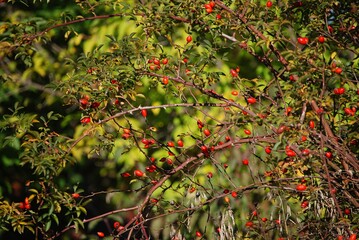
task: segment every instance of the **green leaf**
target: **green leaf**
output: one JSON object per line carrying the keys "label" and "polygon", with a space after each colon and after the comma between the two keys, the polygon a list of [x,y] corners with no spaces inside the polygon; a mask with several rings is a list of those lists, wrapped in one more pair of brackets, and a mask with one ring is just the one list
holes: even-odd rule
{"label": "green leaf", "polygon": [[45,226],[45,230],[46,232],[50,230],[49,229],[51,228],[51,222],[52,224],[51,220],[47,222],[46,222]]}
{"label": "green leaf", "polygon": [[51,217],[56,223],[58,225],[59,225],[59,221],[57,215],[56,214],[52,214]]}

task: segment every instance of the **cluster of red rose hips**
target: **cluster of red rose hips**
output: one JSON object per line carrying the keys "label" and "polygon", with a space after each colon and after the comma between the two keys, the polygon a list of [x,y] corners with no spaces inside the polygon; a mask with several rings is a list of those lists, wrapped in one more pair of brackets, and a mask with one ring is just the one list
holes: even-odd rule
{"label": "cluster of red rose hips", "polygon": [[23,210],[27,210],[31,209],[31,205],[29,201],[29,199],[27,196],[24,200],[24,202],[20,202],[19,204],[19,208]]}
{"label": "cluster of red rose hips", "polygon": [[[204,4],[205,11],[209,14],[211,14],[212,13],[214,8],[215,8],[216,4],[214,1],[211,1],[211,2]],[[221,14],[218,13],[216,16],[216,19],[219,20],[222,18]]]}
{"label": "cluster of red rose hips", "polygon": [[[100,107],[101,103],[95,100],[91,100],[90,96],[88,95],[84,95],[78,100],[79,102],[80,109],[86,111],[98,109]],[[111,83],[111,87],[109,87],[109,90],[113,90],[114,88],[117,92],[120,88],[121,90],[121,86],[118,81],[119,80],[113,79],[109,82]],[[80,122],[83,124],[87,124],[91,122],[92,120],[92,118],[88,116],[85,116],[81,118]],[[113,106],[118,106],[121,104],[119,100],[118,99],[114,99],[113,103],[112,101]],[[92,74],[95,68],[89,68],[87,72]]]}
{"label": "cluster of red rose hips", "polygon": [[167,59],[169,58],[164,58],[161,60],[160,60],[157,58],[153,57],[153,58],[148,60],[148,64],[150,64],[149,68],[151,71],[155,71],[161,69],[161,64],[163,65],[167,65],[169,60]]}
{"label": "cluster of red rose hips", "polygon": [[213,9],[215,6],[216,5],[214,1],[212,1],[204,5],[204,9],[205,8],[207,13],[212,13],[213,11]]}
{"label": "cluster of red rose hips", "polygon": [[[113,227],[115,232],[120,232],[124,230],[126,228],[119,223],[121,222],[116,221],[115,223],[114,221]],[[98,232],[97,233],[98,237],[102,238],[105,237],[105,233],[100,231]]]}
{"label": "cluster of red rose hips", "polygon": [[231,76],[235,78],[238,77],[238,73],[240,72],[240,67],[236,67],[236,69],[230,69],[230,74],[233,75]]}
{"label": "cluster of red rose hips", "polygon": [[335,62],[333,62],[331,66],[331,71],[335,73],[340,75],[342,72],[342,68],[338,67],[337,66]]}

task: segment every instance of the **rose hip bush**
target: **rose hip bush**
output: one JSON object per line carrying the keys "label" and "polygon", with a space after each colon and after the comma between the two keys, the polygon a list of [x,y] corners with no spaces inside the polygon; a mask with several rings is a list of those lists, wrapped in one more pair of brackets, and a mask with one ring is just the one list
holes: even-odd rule
{"label": "rose hip bush", "polygon": [[356,239],[359,219],[358,103],[359,97],[359,47],[358,4],[354,1],[299,1],[295,0],[271,1],[198,1],[188,0],[120,1],[116,0],[55,2],[47,1],[19,2],[14,0],[0,2],[2,21],[0,30],[1,88],[1,172],[5,181],[1,183],[0,213],[1,233],[3,237],[38,239],[262,239]]}

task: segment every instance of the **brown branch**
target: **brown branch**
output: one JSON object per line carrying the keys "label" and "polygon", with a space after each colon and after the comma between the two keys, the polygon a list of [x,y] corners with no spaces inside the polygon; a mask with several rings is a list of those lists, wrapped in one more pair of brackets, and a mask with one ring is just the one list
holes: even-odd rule
{"label": "brown branch", "polygon": [[[260,31],[254,26],[250,24],[248,24],[248,19],[243,15],[245,14],[238,14],[228,7],[222,2],[220,0],[216,0],[215,3],[223,9],[232,14],[236,16],[240,19],[242,23],[246,24],[247,29],[248,29],[255,35],[261,39],[266,41],[267,39],[267,37]],[[287,71],[288,70],[289,70],[288,66],[288,62],[286,60],[281,54],[279,50],[271,43],[270,42],[269,47],[273,53],[277,56],[278,60],[283,64]]]}
{"label": "brown branch", "polygon": [[[213,98],[226,102],[229,106],[233,106],[240,109],[241,110],[246,112],[253,117],[255,117],[256,119],[257,115],[252,111],[242,106],[241,105],[227,99],[221,95],[218,94],[210,90],[207,90],[200,87],[190,82],[188,82],[184,80],[180,77],[172,77],[166,76],[170,79],[174,81],[182,84],[186,86],[192,87]],[[142,74],[150,76],[155,77],[161,78],[165,76],[158,74],[150,72],[143,72]]]}
{"label": "brown branch", "polygon": [[[141,204],[138,208],[138,214],[133,218],[124,226],[125,228],[126,229],[141,218],[143,217],[142,214],[143,209],[144,209],[150,200],[151,197],[153,193],[154,192],[167,180],[174,174],[182,170],[188,165],[193,162],[202,158],[205,157],[205,153],[200,153],[195,156],[189,158],[185,161],[172,170],[170,173],[165,176],[154,185],[147,193],[145,198]],[[216,146],[214,149],[215,153],[216,152],[220,150],[224,150],[228,147],[234,145],[240,145],[243,143],[247,143],[257,141],[269,142],[273,143],[277,141],[276,140],[269,136],[259,136],[257,137],[253,137],[249,138],[239,139],[235,141],[230,141],[222,145]],[[219,196],[221,197],[223,195],[224,197],[225,193]]]}
{"label": "brown branch", "polygon": [[334,191],[333,193],[332,180],[330,176],[327,164],[327,159],[324,155],[324,140],[322,137],[320,140],[320,157],[323,163],[323,165],[325,172],[325,177],[327,180],[329,189],[329,193],[331,196],[334,202],[336,208],[339,213],[339,215],[342,219],[343,215],[342,211],[339,205],[336,197]]}
{"label": "brown branch", "polygon": [[[122,212],[132,211],[138,209],[138,206],[134,206],[136,207],[126,208],[124,208],[116,210],[111,211],[94,217],[87,219],[85,219],[82,221],[84,224],[92,221],[106,217],[110,215],[116,214]],[[65,228],[59,232],[51,238],[49,239],[55,239],[63,234],[69,230],[75,228],[75,225],[72,225]]]}
{"label": "brown branch", "polygon": [[171,18],[175,20],[187,23],[191,21],[185,18],[179,17],[174,15],[170,15],[170,19]]}
{"label": "brown branch", "polygon": [[[338,143],[336,136],[334,134],[325,118],[324,114],[320,114],[320,117],[322,125],[323,125],[326,136],[326,141],[332,145],[335,150],[343,156],[343,158],[341,158],[341,162],[345,171],[349,171],[349,168],[348,163],[357,171],[359,168],[358,159],[354,156],[352,155],[350,150],[347,147],[342,144]],[[315,100],[312,100],[311,103],[313,109],[316,113],[320,112]],[[324,138],[324,136],[320,136],[320,138]]]}
{"label": "brown branch", "polygon": [[140,111],[144,109],[148,110],[151,109],[163,108],[182,107],[196,107],[200,106],[219,107],[226,107],[229,105],[225,103],[180,103],[178,104],[169,104],[153,106],[147,106],[143,107],[139,106],[139,107],[124,111],[115,114],[96,123],[95,123],[89,128],[79,137],[74,141],[65,154],[69,154],[72,149],[82,140],[87,136],[99,126],[102,124],[114,119],[125,115],[132,114],[135,112]]}
{"label": "brown branch", "polygon": [[[291,180],[295,180],[302,179],[302,177],[292,177],[294,178],[290,178],[272,179],[271,180],[264,182],[262,181],[253,183],[246,186],[242,186],[234,188],[230,191],[227,193],[221,193],[198,204],[197,206],[174,210],[170,212],[168,212],[161,214],[148,218],[141,218],[141,221],[136,218],[131,220],[131,224],[137,220],[136,225],[129,228],[124,227],[126,228],[120,234],[119,232],[120,235],[124,233],[129,231],[130,233],[132,232],[134,227],[138,225],[142,225],[146,222],[150,221],[167,216],[172,214],[195,211],[202,208],[202,207],[212,203],[213,202],[231,194],[232,191],[238,192],[242,192],[241,193],[255,189],[263,188],[278,189],[282,189],[296,192],[297,190],[295,188],[282,186],[282,184],[278,184],[278,186],[274,186],[268,183],[279,182],[286,182]],[[315,177],[313,176],[313,178],[317,178]],[[130,235],[129,238],[130,240]]]}
{"label": "brown branch", "polygon": [[[329,125],[324,117],[324,114],[319,114],[321,121],[322,124],[324,128],[326,135],[330,138],[334,139],[335,137],[335,136],[332,131],[330,127],[329,126]],[[320,113],[320,110],[315,100],[312,100],[311,103],[312,109],[313,109],[315,113]]]}
{"label": "brown branch", "polygon": [[119,17],[124,15],[123,13],[119,13],[117,14],[100,15],[96,16],[90,17],[73,20],[66,22],[53,25],[45,29],[44,30],[34,34],[27,35],[25,38],[26,41],[31,41],[38,37],[43,35],[53,29],[71,25],[73,24],[80,23],[86,21],[100,19],[105,19],[113,17]]}

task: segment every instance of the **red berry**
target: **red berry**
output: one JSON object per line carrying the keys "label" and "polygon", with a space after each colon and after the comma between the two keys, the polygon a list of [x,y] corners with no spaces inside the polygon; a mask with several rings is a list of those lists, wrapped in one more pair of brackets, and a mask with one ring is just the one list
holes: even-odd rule
{"label": "red berry", "polygon": [[220,20],[222,18],[220,14],[217,14],[216,17],[217,20]]}
{"label": "red berry", "polygon": [[334,94],[339,95],[341,95],[345,93],[345,89],[342,87],[338,88],[335,88],[334,90]]}
{"label": "red berry", "polygon": [[265,151],[268,155],[269,154],[271,153],[271,149],[268,145],[265,149]]}
{"label": "red berry", "polygon": [[299,191],[305,191],[307,187],[305,185],[301,184],[300,184],[296,186],[296,190]]}
{"label": "red berry", "polygon": [[75,199],[79,198],[80,196],[80,194],[78,193],[72,193],[72,197]]}
{"label": "red berry", "polygon": [[272,7],[273,3],[271,1],[267,1],[266,5],[268,8]]}
{"label": "red berry", "polygon": [[169,82],[169,78],[166,76],[165,75],[162,79],[162,83],[165,85],[167,85]]}
{"label": "red berry", "polygon": [[244,132],[246,135],[250,135],[251,133],[251,131],[247,129],[245,129]]}
{"label": "red berry", "polygon": [[238,194],[236,191],[232,191],[231,194],[233,198],[237,198]]}
{"label": "red berry", "polygon": [[142,109],[141,111],[141,115],[145,118],[147,117],[147,110],[146,109]]}
{"label": "red berry", "polygon": [[173,164],[173,160],[168,158],[167,160],[166,158],[166,162],[168,165],[172,165]]}
{"label": "red berry", "polygon": [[130,173],[126,172],[125,173],[121,173],[121,176],[125,178],[129,177],[132,175]]}
{"label": "red berry", "polygon": [[245,226],[250,228],[251,227],[255,226],[254,225],[253,222],[249,221],[247,222],[246,222]]}
{"label": "red berry", "polygon": [[204,5],[204,7],[205,9],[212,8],[210,4],[208,3]]}
{"label": "red berry", "polygon": [[243,165],[249,165],[249,160],[247,159],[243,159],[245,160],[242,160]]}
{"label": "red berry", "polygon": [[160,60],[156,59],[154,59],[153,62],[155,65],[160,65]]}
{"label": "red berry", "polygon": [[249,104],[253,104],[256,103],[256,99],[252,97],[249,97],[247,100],[247,101]]}
{"label": "red berry", "polygon": [[206,129],[202,132],[207,136],[207,137],[211,135],[211,134],[210,130]]}
{"label": "red berry", "polygon": [[322,108],[318,108],[316,111],[317,114],[320,115],[324,113],[324,109],[321,107]]}
{"label": "red berry", "polygon": [[346,108],[345,107],[344,112],[348,115],[354,116],[355,114],[355,112],[350,108]]}
{"label": "red berry", "polygon": [[118,229],[120,226],[120,224],[117,220],[116,223],[115,221],[113,225],[114,229]]}
{"label": "red berry", "polygon": [[102,238],[106,235],[102,232],[97,232],[97,235],[101,238]]}
{"label": "red berry", "polygon": [[294,151],[290,149],[289,149],[287,150],[286,151],[286,155],[289,157],[295,157],[296,155],[295,151]]}
{"label": "red berry", "polygon": [[344,212],[346,215],[350,215],[351,211],[350,209],[346,208],[345,210],[344,208]]}
{"label": "red berry", "polygon": [[238,95],[238,91],[234,90],[230,93],[234,96],[237,96]]}
{"label": "red berry", "polygon": [[81,123],[83,124],[87,124],[91,122],[91,118],[89,117],[85,117],[81,119]]}
{"label": "red berry", "polygon": [[144,175],[144,173],[140,170],[135,170],[134,173],[135,176],[138,177],[143,177]]}
{"label": "red berry", "polygon": [[159,200],[155,198],[151,198],[150,201],[155,204],[159,201]]}
{"label": "red berry", "polygon": [[328,151],[328,152],[325,153],[325,156],[330,159],[331,157],[332,159],[332,153]]}
{"label": "red berry", "polygon": [[208,151],[208,150],[207,146],[203,146],[205,145],[201,146],[201,150],[203,153],[207,153]]}
{"label": "red berry", "polygon": [[318,40],[320,43],[324,43],[325,41],[325,37],[324,36],[320,36],[319,35]]}
{"label": "red berry", "polygon": [[238,72],[236,70],[232,69],[231,68],[230,73],[232,76],[233,77],[238,77]]}
{"label": "red berry", "polygon": [[148,145],[150,142],[151,141],[145,138],[144,137],[141,141],[144,145]]}
{"label": "red berry", "polygon": [[213,177],[213,173],[212,172],[208,172],[210,173],[207,173],[207,178],[209,178],[209,179]]}
{"label": "red berry", "polygon": [[202,237],[202,236],[201,232],[197,231],[196,230],[196,235],[198,238]]}
{"label": "red berry", "polygon": [[199,129],[202,129],[204,125],[202,122],[203,121],[197,120],[197,125]]}
{"label": "red berry", "polygon": [[301,208],[307,208],[309,204],[309,202],[307,201],[303,201],[301,204]]}
{"label": "red berry", "polygon": [[355,234],[351,234],[349,238],[349,240],[356,240],[357,239],[357,235]]}
{"label": "red berry", "polygon": [[155,165],[151,165],[147,167],[146,166],[146,171],[150,172],[151,173],[155,171],[156,171],[157,167]]}
{"label": "red berry", "polygon": [[211,7],[207,8],[206,7],[206,12],[210,14],[211,13],[213,12],[213,8]]}
{"label": "red berry", "polygon": [[304,156],[308,156],[310,154],[310,150],[309,149],[306,149],[302,150],[302,155]]}
{"label": "red berry", "polygon": [[334,71],[336,72],[334,73],[341,74],[342,72],[342,68],[338,67],[337,68],[336,67]]}
{"label": "red berry", "polygon": [[263,221],[261,222],[266,222],[267,220],[268,219],[264,217],[260,219]]}
{"label": "red berry", "polygon": [[308,44],[309,40],[308,38],[304,37],[300,37],[298,38],[297,39],[298,43],[302,45],[304,45]]}
{"label": "red berry", "polygon": [[178,140],[177,143],[177,144],[179,147],[183,147],[184,145],[183,141],[182,140]]}
{"label": "red berry", "polygon": [[285,111],[285,115],[288,116],[291,112],[293,110],[292,107],[287,107]]}
{"label": "red berry", "polygon": [[316,128],[315,127],[315,123],[312,119],[309,123],[309,127],[312,129]]}
{"label": "red berry", "polygon": [[84,98],[86,97],[82,98],[79,100],[79,101],[82,107],[85,108],[87,106],[88,102],[88,98]]}
{"label": "red berry", "polygon": [[174,147],[176,145],[171,141],[170,140],[167,144],[168,147]]}
{"label": "red berry", "polygon": [[99,107],[100,105],[100,103],[98,102],[94,102],[90,105],[92,106],[90,107],[95,109]]}
{"label": "red berry", "polygon": [[192,40],[192,36],[190,34],[189,37],[188,35],[186,39],[187,43],[190,43]]}
{"label": "red berry", "polygon": [[19,208],[21,209],[25,209],[25,204],[22,202],[19,203]]}
{"label": "red berry", "polygon": [[294,82],[298,80],[298,76],[296,75],[290,75],[289,78],[289,80]]}
{"label": "red berry", "polygon": [[209,4],[211,8],[214,8],[215,6],[215,2],[213,1],[212,0]]}
{"label": "red berry", "polygon": [[164,58],[163,60],[162,58],[162,64],[166,65],[168,62],[168,58]]}

